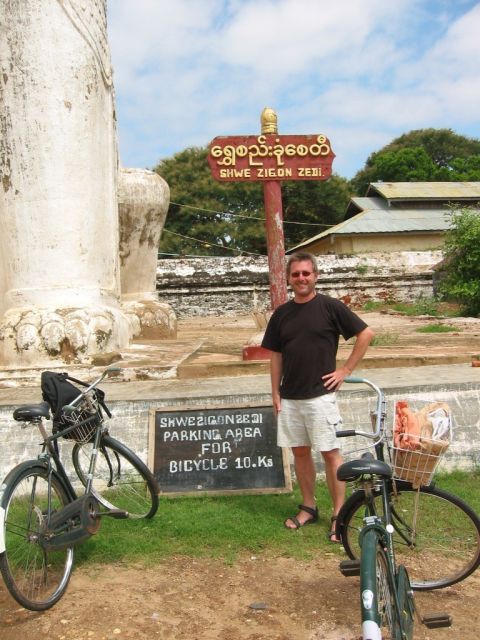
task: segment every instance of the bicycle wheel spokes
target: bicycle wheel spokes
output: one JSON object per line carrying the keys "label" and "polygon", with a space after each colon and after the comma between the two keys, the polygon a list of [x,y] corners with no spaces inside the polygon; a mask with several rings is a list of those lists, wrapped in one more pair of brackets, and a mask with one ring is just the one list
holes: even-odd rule
{"label": "bicycle wheel spokes", "polygon": [[424,491],[402,491],[393,498],[392,509],[393,522],[395,529],[394,540],[398,562],[405,565],[408,571],[413,587],[417,589],[430,589],[443,587],[455,583],[471,573],[478,564],[480,548],[480,538],[478,524],[472,517],[470,513],[441,493],[431,493]]}
{"label": "bicycle wheel spokes", "polygon": [[[392,523],[394,527],[394,545],[398,563],[405,565],[413,588],[417,590],[430,590],[449,586],[469,576],[480,565],[480,521],[475,512],[459,498],[435,487],[424,487],[418,492],[409,483],[397,482],[398,493],[392,496]],[[346,553],[352,558],[360,558],[358,535],[362,527],[364,511],[363,492],[359,492],[348,500],[342,517],[343,523],[342,537]],[[375,507],[378,515],[383,517],[382,502],[378,494],[375,498]]]}
{"label": "bicycle wheel spokes", "polygon": [[377,589],[376,593],[378,601],[377,604],[380,621],[380,626],[382,629],[382,640],[396,640],[401,637],[399,625],[392,588],[389,583],[389,576],[386,556],[384,551],[378,545],[376,559],[376,585]]}
{"label": "bicycle wheel spokes", "polygon": [[[67,586],[73,563],[73,552],[72,548],[46,553],[39,542],[42,530],[48,517],[49,501],[49,486],[45,469],[37,468],[24,470],[6,489],[2,505],[5,509],[5,552],[0,558],[0,569],[8,589],[14,598],[23,606],[32,610],[44,610],[52,606],[63,594]],[[57,479],[53,477],[50,489],[50,502],[52,511],[60,509],[68,501]]]}
{"label": "bicycle wheel spokes", "polygon": [[[109,436],[105,436],[98,453],[93,482],[92,491],[103,506],[107,509],[118,509],[127,511],[132,518],[148,518],[154,515],[158,507],[158,488],[152,475],[147,468],[136,455],[119,442]],[[85,484],[92,451],[92,443],[78,444],[74,447],[72,454],[74,467],[81,482]]]}

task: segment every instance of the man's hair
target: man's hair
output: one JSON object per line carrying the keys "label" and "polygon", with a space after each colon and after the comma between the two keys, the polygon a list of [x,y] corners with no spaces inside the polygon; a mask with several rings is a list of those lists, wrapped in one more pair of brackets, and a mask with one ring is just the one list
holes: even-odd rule
{"label": "man's hair", "polygon": [[299,251],[294,253],[289,256],[286,267],[286,274],[288,279],[290,272],[291,264],[294,262],[306,261],[310,261],[312,265],[313,271],[316,275],[318,272],[318,267],[317,263],[316,258],[312,253]]}

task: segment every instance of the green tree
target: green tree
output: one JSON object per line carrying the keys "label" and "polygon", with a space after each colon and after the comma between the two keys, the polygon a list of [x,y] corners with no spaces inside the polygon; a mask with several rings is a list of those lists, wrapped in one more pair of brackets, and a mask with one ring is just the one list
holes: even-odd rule
{"label": "green tree", "polygon": [[399,137],[378,151],[371,154],[367,160],[365,167],[357,173],[351,181],[352,189],[359,195],[364,195],[370,182],[387,181],[407,182],[412,181],[460,181],[467,180],[476,181],[480,180],[480,140],[466,137],[456,134],[450,129],[431,129],[414,130]]}
{"label": "green tree", "polygon": [[[160,254],[187,255],[210,255],[227,256],[238,255],[243,251],[265,254],[266,252],[262,221],[253,219],[262,217],[261,207],[262,197],[260,186],[252,183],[219,183],[212,178],[207,159],[208,149],[192,147],[161,161],[155,169],[169,184],[171,201],[160,245]],[[229,214],[236,214],[248,216],[242,219]]]}
{"label": "green tree", "polygon": [[452,226],[446,235],[444,264],[445,274],[440,284],[440,291],[447,297],[453,299],[461,304],[465,313],[475,316],[480,315],[480,213],[475,210],[466,208],[454,210],[451,215]]}
{"label": "green tree", "polygon": [[[290,181],[282,183],[282,192],[285,238],[285,247],[290,248],[324,231],[329,227],[337,224],[343,220],[347,206],[352,194],[349,182],[336,174],[326,181]],[[308,225],[302,224],[294,224],[293,222],[312,223]]]}
{"label": "green tree", "polygon": [[[262,182],[218,182],[212,178],[207,159],[208,149],[192,147],[161,161],[155,169],[169,184],[171,201],[160,245],[160,253],[164,255],[237,255],[243,252],[267,255],[265,232],[263,189]],[[342,219],[351,194],[349,181],[334,174],[328,181],[290,181],[282,183],[282,195],[284,219],[285,246],[289,248],[337,223]]]}

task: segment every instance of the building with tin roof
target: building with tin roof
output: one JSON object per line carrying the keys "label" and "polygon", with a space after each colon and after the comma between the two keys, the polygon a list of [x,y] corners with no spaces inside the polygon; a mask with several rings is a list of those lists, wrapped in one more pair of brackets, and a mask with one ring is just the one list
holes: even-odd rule
{"label": "building with tin roof", "polygon": [[344,221],[288,250],[287,254],[300,249],[317,255],[324,254],[348,254],[393,251],[422,251],[438,249],[443,246],[444,236],[450,225],[450,216],[452,207],[471,207],[480,209],[480,182],[379,182],[370,184],[365,197],[353,197],[347,208]]}

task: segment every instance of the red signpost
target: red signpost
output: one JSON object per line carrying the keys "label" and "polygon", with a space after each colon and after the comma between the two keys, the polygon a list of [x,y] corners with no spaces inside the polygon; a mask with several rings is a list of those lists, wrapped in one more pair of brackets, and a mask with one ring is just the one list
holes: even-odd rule
{"label": "red signpost", "polygon": [[213,177],[217,180],[230,182],[241,181],[264,181],[264,190],[265,224],[270,281],[270,298],[272,310],[288,300],[285,272],[285,258],[281,188],[281,182],[287,180],[327,180],[331,175],[334,155],[329,140],[323,135],[278,135],[276,114],[267,107],[261,115],[262,133],[257,136],[238,136],[216,137],[209,146],[208,160]]}

